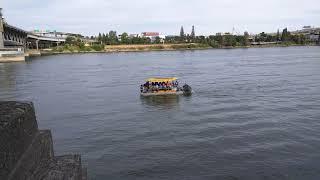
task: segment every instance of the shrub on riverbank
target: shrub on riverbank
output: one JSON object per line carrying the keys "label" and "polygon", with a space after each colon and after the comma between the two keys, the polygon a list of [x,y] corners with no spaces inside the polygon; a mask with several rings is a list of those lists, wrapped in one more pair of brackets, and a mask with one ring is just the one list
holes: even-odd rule
{"label": "shrub on riverbank", "polygon": [[194,43],[186,43],[182,44],[151,44],[139,45],[141,44],[133,45],[106,45],[105,47],[105,51],[109,52],[124,51],[143,51],[162,50],[174,50],[193,49],[198,49],[209,48],[211,47],[206,44]]}
{"label": "shrub on riverbank", "polygon": [[104,49],[104,45],[99,45],[95,44],[91,46],[91,50],[92,49],[95,51],[103,51]]}
{"label": "shrub on riverbank", "polygon": [[67,45],[55,47],[53,50],[55,52],[61,52],[59,53],[66,52],[85,52],[98,51],[102,51],[104,50],[104,46],[102,45],[96,45],[88,46],[82,45],[76,46],[78,45],[73,45],[65,44]]}

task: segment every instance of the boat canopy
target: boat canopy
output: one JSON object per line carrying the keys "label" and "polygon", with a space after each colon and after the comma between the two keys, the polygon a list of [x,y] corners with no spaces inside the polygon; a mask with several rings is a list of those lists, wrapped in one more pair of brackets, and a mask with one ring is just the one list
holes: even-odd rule
{"label": "boat canopy", "polygon": [[150,78],[145,81],[152,82],[170,82],[175,81],[179,78],[173,77],[169,77],[171,78]]}

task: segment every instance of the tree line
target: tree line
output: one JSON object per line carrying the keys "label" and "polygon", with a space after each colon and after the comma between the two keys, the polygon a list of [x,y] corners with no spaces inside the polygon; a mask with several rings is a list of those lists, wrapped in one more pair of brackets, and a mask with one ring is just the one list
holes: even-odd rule
{"label": "tree line", "polygon": [[[135,36],[129,37],[128,33],[125,32],[120,35],[120,39],[118,36],[116,31],[109,31],[109,33],[98,33],[100,34],[96,37],[91,37],[91,39],[94,39],[101,44],[107,45],[111,45],[128,44],[152,44],[151,39],[146,37]],[[153,43],[160,43],[160,38],[158,37]]]}
{"label": "tree line", "polygon": [[[309,43],[307,38],[302,34],[292,34],[286,29],[288,28],[283,29],[282,33],[278,30],[276,34],[268,34],[264,32],[251,36],[245,31],[243,35],[223,34],[219,34],[207,36],[196,36],[194,26],[192,26],[192,30],[190,34],[185,34],[184,30],[182,25],[180,30],[180,34],[176,36],[166,36],[165,39],[161,39],[158,37],[152,40],[147,37],[142,37],[137,35],[133,36],[130,36],[125,32],[118,36],[116,31],[110,31],[107,33],[99,33],[98,36],[91,36],[90,39],[95,40],[97,44],[102,45],[118,45],[122,44],[126,45],[133,44],[159,44],[163,43],[168,44],[194,43],[205,45],[217,48],[222,47],[250,46],[254,42],[258,43],[261,42],[273,42],[279,44],[284,44],[288,45],[293,44],[301,44],[301,45]],[[79,46],[83,46],[83,42],[76,38],[68,38],[65,44],[70,44]]]}

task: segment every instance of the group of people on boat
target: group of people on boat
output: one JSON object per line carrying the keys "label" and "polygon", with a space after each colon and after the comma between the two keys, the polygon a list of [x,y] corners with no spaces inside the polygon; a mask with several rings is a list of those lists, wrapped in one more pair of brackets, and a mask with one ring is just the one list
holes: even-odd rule
{"label": "group of people on boat", "polygon": [[179,85],[178,81],[169,81],[157,82],[153,82],[147,81],[146,83],[140,86],[140,89],[141,93],[152,92],[164,91],[175,90],[177,89]]}

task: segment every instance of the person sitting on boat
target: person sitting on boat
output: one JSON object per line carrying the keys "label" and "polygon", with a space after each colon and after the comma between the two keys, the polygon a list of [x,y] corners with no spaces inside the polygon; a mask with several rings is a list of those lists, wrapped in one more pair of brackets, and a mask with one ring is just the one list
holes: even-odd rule
{"label": "person sitting on boat", "polygon": [[162,89],[166,89],[166,85],[165,82],[162,82]]}
{"label": "person sitting on boat", "polygon": [[150,86],[147,86],[146,84],[145,91],[146,92],[150,91]]}
{"label": "person sitting on boat", "polygon": [[155,82],[155,89],[158,89],[159,88],[158,83],[159,82]]}
{"label": "person sitting on boat", "polygon": [[141,94],[142,93],[144,88],[142,84],[140,87]]}

